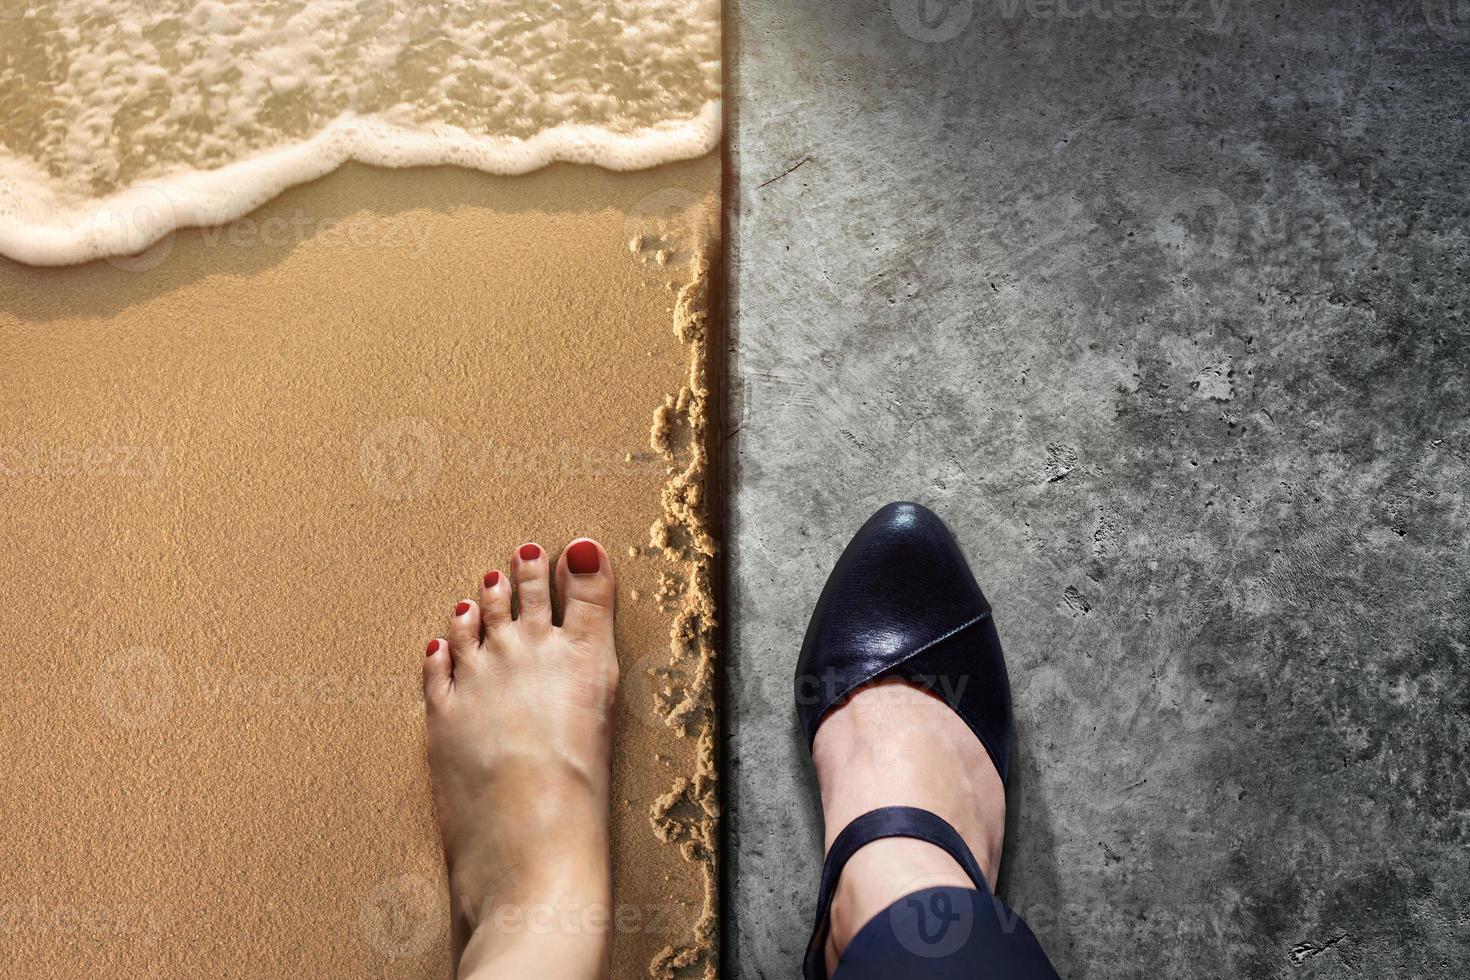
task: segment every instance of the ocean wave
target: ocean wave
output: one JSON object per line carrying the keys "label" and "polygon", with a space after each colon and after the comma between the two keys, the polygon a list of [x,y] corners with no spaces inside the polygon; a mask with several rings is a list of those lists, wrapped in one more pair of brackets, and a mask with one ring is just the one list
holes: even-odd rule
{"label": "ocean wave", "polygon": [[704,155],[721,137],[718,0],[519,0],[513,5],[482,0],[409,3],[400,0],[116,0],[103,10],[88,0],[5,1],[0,26],[0,254],[36,265],[61,265],[138,252],[178,228],[231,222],[293,185],[319,178],[350,160],[386,167],[456,165],[497,174],[523,174],[559,160],[626,171]]}
{"label": "ocean wave", "polygon": [[37,266],[71,265],[103,257],[139,253],[177,229],[227,223],[240,218],[288,188],[323,176],[350,160],[385,167],[455,165],[500,175],[526,174],[556,161],[589,164],[615,170],[633,170],[704,155],[717,145],[721,128],[720,103],[711,101],[694,119],[621,133],[590,126],[563,124],[526,139],[481,137],[451,126],[428,133],[403,129],[377,121],[351,118],[340,119],[310,140],[212,170],[182,172],[165,179],[144,182],[81,207],[62,205],[49,185],[18,169],[6,173],[6,161],[0,159],[0,187],[14,202],[0,209],[0,255]]}

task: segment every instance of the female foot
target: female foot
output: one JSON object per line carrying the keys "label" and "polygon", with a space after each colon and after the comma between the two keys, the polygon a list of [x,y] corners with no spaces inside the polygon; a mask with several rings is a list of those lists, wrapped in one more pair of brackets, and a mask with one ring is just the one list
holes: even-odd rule
{"label": "female foot", "polygon": [[[1004,836],[1005,802],[1003,783],[984,747],[960,716],[941,698],[907,682],[895,679],[862,686],[822,720],[812,747],[821,792],[828,850],[838,833],[860,815],[884,806],[911,806],[930,811],[947,821],[964,837],[993,891]],[[906,895],[931,887],[975,887],[960,865],[941,848],[910,837],[877,840],[859,849],[843,869],[832,904],[825,956],[829,976],[852,938],[867,922]]]}
{"label": "female foot", "polygon": [[613,705],[618,676],[613,626],[614,583],[608,556],[598,543],[580,538],[563,550],[554,572],[562,609],[562,625],[553,626],[549,558],[537,544],[524,544],[512,555],[510,573],[486,572],[477,601],[464,600],[455,607],[445,636],[429,643],[423,666],[429,766],[449,876],[456,968],[459,978],[595,978],[609,975],[612,904],[609,835]]}

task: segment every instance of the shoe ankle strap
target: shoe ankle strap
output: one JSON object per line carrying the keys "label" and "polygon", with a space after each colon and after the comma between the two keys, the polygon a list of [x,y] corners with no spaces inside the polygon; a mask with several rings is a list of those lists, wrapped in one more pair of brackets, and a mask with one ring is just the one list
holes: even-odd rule
{"label": "shoe ankle strap", "polygon": [[830,848],[823,866],[813,933],[808,945],[803,973],[806,980],[825,980],[824,948],[829,914],[837,883],[846,864],[859,849],[874,841],[896,837],[917,839],[943,849],[961,866],[979,891],[990,893],[984,874],[964,839],[954,827],[937,815],[924,809],[904,806],[891,806],[872,810],[856,818],[841,831]]}

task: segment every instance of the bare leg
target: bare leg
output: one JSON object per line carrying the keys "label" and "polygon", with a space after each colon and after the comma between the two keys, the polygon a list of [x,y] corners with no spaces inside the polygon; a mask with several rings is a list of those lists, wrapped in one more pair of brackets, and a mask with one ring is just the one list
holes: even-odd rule
{"label": "bare leg", "polygon": [[[821,789],[828,849],[838,833],[859,815],[882,806],[907,805],[929,810],[948,821],[965,839],[993,889],[1003,841],[1005,814],[1004,786],[983,746],[958,715],[939,698],[904,681],[895,680],[864,686],[821,721],[812,750]],[[917,839],[897,838],[872,842],[854,854],[841,875],[832,906],[826,956],[829,974],[852,938],[869,920],[906,895],[929,887],[975,887],[959,864],[940,848]]]}

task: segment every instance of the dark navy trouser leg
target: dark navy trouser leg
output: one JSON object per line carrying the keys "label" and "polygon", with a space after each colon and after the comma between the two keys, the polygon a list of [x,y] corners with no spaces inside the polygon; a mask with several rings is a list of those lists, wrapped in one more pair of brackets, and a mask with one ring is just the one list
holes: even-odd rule
{"label": "dark navy trouser leg", "polygon": [[941,886],[906,895],[865,925],[848,945],[831,980],[973,980],[978,977],[999,980],[1060,980],[1032,932],[1019,916],[985,891]]}

